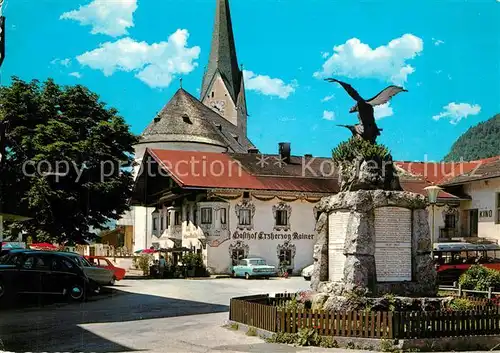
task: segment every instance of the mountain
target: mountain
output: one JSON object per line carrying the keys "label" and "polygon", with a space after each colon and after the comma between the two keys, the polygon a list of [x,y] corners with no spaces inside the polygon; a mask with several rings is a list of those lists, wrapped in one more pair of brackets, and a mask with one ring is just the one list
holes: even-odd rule
{"label": "mountain", "polygon": [[500,114],[497,114],[486,121],[482,122],[477,125],[472,127],[461,136],[457,140],[453,145],[449,153],[445,156],[444,161],[448,162],[455,161],[460,161],[462,157],[464,160],[469,161],[492,157],[500,155]]}

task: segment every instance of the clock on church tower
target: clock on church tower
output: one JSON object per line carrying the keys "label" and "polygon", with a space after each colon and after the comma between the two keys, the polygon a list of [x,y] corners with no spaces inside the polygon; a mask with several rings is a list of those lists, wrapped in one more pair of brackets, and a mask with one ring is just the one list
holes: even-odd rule
{"label": "clock on church tower", "polygon": [[218,113],[220,114],[224,114],[225,105],[225,101],[223,100],[214,100],[210,102],[210,107]]}

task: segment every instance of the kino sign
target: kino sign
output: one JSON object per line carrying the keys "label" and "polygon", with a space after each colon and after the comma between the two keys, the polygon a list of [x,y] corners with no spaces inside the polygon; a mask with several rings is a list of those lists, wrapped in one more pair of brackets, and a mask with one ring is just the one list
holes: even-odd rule
{"label": "kino sign", "polygon": [[479,211],[479,217],[482,218],[489,218],[493,217],[493,213],[492,210],[482,210],[484,211]]}

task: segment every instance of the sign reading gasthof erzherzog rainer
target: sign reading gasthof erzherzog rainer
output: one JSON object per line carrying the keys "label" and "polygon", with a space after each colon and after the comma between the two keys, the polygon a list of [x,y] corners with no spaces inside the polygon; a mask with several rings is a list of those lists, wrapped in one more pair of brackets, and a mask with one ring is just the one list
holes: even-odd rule
{"label": "sign reading gasthof erzherzog rainer", "polygon": [[412,229],[412,223],[411,210],[399,207],[381,207],[375,209],[375,259],[377,279],[378,282],[388,282],[411,281],[412,277],[412,251],[411,247]]}

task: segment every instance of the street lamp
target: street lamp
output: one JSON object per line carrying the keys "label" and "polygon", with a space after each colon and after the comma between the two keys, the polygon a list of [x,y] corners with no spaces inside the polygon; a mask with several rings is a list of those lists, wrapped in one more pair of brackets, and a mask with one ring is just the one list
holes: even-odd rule
{"label": "street lamp", "polygon": [[431,204],[432,208],[432,219],[431,240],[431,256],[434,261],[434,256],[433,251],[435,235],[435,207],[439,193],[439,192],[443,189],[439,187],[434,185],[427,187],[423,189],[427,191],[429,203]]}

